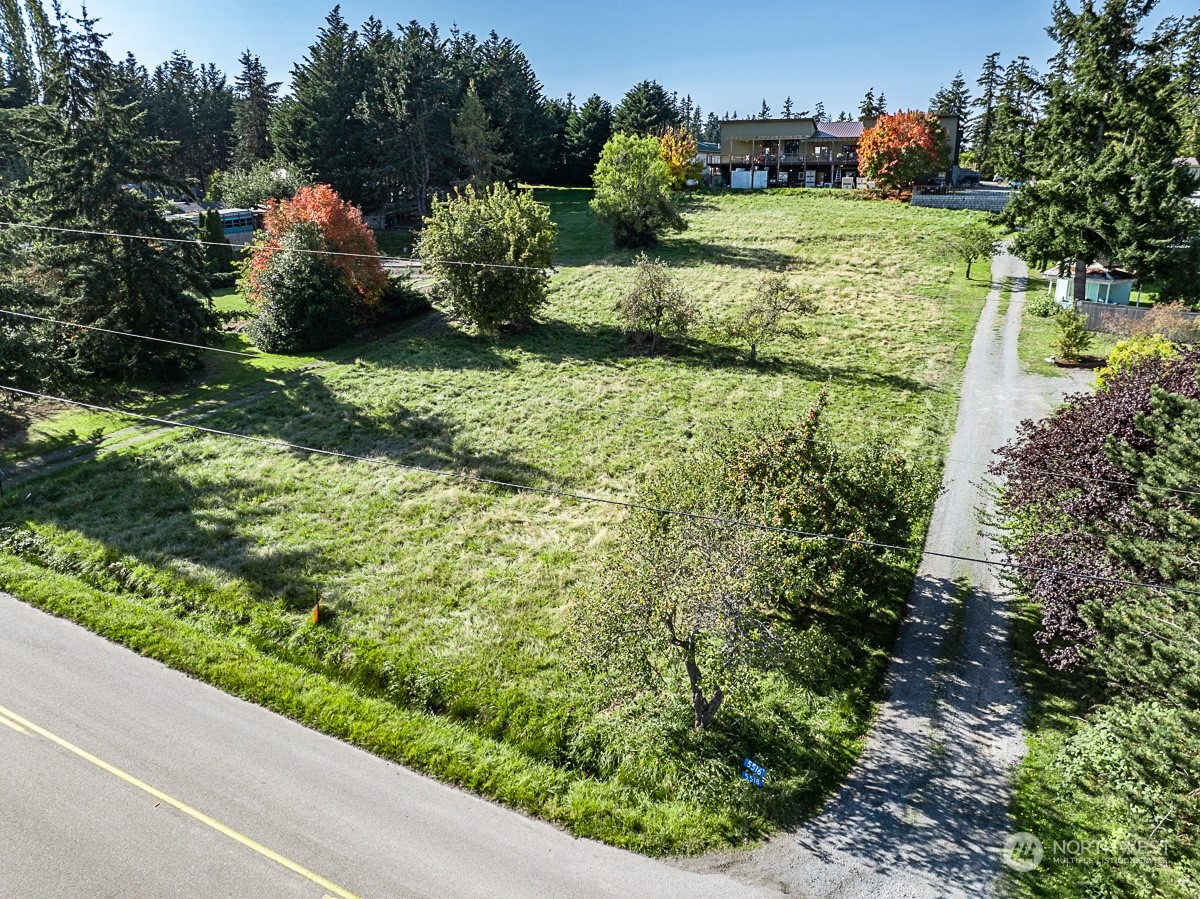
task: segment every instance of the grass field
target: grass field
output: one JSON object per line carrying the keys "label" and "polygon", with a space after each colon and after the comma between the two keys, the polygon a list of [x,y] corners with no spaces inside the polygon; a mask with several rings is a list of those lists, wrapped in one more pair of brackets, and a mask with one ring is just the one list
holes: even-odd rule
{"label": "grass field", "polygon": [[[2,446],[1,468],[92,437],[84,462],[7,492],[0,513],[0,587],[216,684],[344,739],[597,838],[647,852],[694,852],[755,838],[814,810],[852,764],[870,720],[887,647],[876,639],[820,690],[774,685],[795,717],[782,723],[729,713],[725,728],[697,735],[685,718],[618,726],[567,649],[570,604],[597,584],[622,515],[614,509],[198,433],[136,431],[118,417],[47,408],[48,415]],[[214,357],[201,378],[169,394],[125,396],[118,404],[157,414],[200,412],[211,427],[394,462],[617,498],[635,498],[640,483],[723,427],[798,415],[825,386],[833,429],[847,444],[876,435],[920,458],[940,461],[955,417],[959,376],[988,284],[942,258],[942,239],[965,215],[811,192],[697,195],[686,200],[687,232],[668,236],[657,250],[704,312],[706,324],[672,354],[632,356],[614,315],[617,298],[631,283],[630,253],[614,253],[588,212],[586,190],[539,190],[560,226],[558,267],[540,323],[525,333],[482,339],[434,313],[389,333],[368,335],[314,359]],[[716,322],[743,305],[761,272],[787,266],[819,299],[806,336],[765,345],[756,368],[722,338]],[[742,755],[759,757],[774,774],[768,789],[756,792],[737,777]],[[904,588],[879,601],[898,615]],[[317,626],[308,613],[318,595],[327,613]]]}
{"label": "grass field", "polygon": [[[1055,354],[1054,344],[1059,332],[1052,318],[1040,318],[1026,312],[1022,315],[1022,326],[1019,338],[1019,354],[1024,367],[1027,371],[1037,374],[1056,377],[1063,376],[1064,370],[1044,360]],[[1103,333],[1095,333],[1092,345],[1086,352],[1091,355],[1107,356],[1119,338]],[[1032,274],[1028,280],[1027,297],[1031,298],[1045,295],[1049,282],[1043,277]]]}

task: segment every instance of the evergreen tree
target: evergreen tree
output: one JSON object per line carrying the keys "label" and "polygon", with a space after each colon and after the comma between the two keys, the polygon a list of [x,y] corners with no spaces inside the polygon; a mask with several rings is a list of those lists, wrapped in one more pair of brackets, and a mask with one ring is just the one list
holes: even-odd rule
{"label": "evergreen tree", "polygon": [[227,167],[233,153],[235,117],[232,88],[228,85],[224,74],[214,64],[210,63],[199,68],[198,92],[194,118],[196,130],[195,140],[197,160],[196,175],[202,186],[206,184],[213,171]]}
{"label": "evergreen tree", "polygon": [[[542,87],[528,59],[517,43],[491,32],[486,41],[476,44],[473,37],[465,35],[465,46],[472,48],[465,79],[461,73],[456,88],[462,92],[470,79],[474,78],[480,99],[497,132],[497,150],[506,157],[515,179],[536,182],[544,176],[553,148],[553,121],[548,113]],[[453,54],[462,57],[465,50],[459,49]]]}
{"label": "evergreen tree", "polygon": [[567,136],[573,121],[577,118],[579,113],[573,94],[568,93],[566,99],[554,99],[546,101],[545,110],[551,124],[551,144],[552,148],[546,170],[546,181],[552,184],[572,184]]}
{"label": "evergreen tree", "polygon": [[793,118],[794,104],[790,95],[786,97],[782,107],[781,114],[782,118],[791,120]]}
{"label": "evergreen tree", "polygon": [[[694,109],[695,109],[694,102],[690,94],[677,104],[677,108],[679,112],[679,118],[680,122],[683,127],[689,127],[692,121]],[[673,98],[677,95],[673,92]]]}
{"label": "evergreen tree", "polygon": [[28,37],[23,11],[18,0],[0,0],[0,55],[3,61],[3,86],[9,93],[0,100],[0,105],[16,108],[32,104],[38,99],[38,74],[35,68],[32,49]]}
{"label": "evergreen tree", "polygon": [[963,74],[960,69],[956,74],[949,87],[941,87],[930,101],[928,110],[938,116],[957,116],[959,120],[959,128],[965,130],[968,126],[972,101]]}
{"label": "evergreen tree", "polygon": [[1142,37],[1141,27],[1155,3],[1151,0],[1136,3],[1111,1],[1098,11],[1088,1],[1077,14],[1064,3],[1057,4],[1050,34],[1060,45],[1047,85],[1047,107],[1028,145],[1027,169],[1034,180],[1015,196],[1007,211],[1009,220],[1022,228],[1013,243],[1025,259],[1075,262],[1075,299],[1084,300],[1087,264],[1098,258],[1119,262],[1149,280],[1180,263],[1173,248],[1197,233],[1196,210],[1187,200],[1196,186],[1187,170],[1173,163],[1181,137],[1179,121],[1170,101],[1171,70],[1159,57],[1156,44]]}
{"label": "evergreen tree", "polygon": [[859,108],[860,118],[866,118],[875,114],[875,99],[873,86],[867,90]]}
{"label": "evergreen tree", "polygon": [[766,120],[771,118],[771,109],[764,98],[761,105],[760,111],[757,117],[761,120]]}
{"label": "evergreen tree", "polygon": [[[1131,501],[1133,516],[1140,526],[1127,528],[1109,541],[1110,550],[1143,581],[1196,589],[1200,583],[1193,552],[1200,537],[1200,500],[1192,489],[1200,480],[1200,400],[1154,387],[1149,409],[1136,416],[1137,444],[1110,442],[1106,450],[1109,461],[1138,485],[1138,496]],[[1141,697],[1153,697],[1200,713],[1200,641],[1200,601],[1191,595],[1153,591],[1141,591],[1107,610],[1098,608],[1091,611],[1100,627],[1102,648],[1094,657],[1113,682]]]}
{"label": "evergreen tree", "polygon": [[641,136],[657,134],[666,128],[679,124],[679,112],[665,90],[658,82],[648,80],[639,83],[628,91],[614,113],[613,133]]}
{"label": "evergreen tree", "polygon": [[859,109],[860,114],[860,118],[876,117],[886,114],[887,110],[885,97],[882,91],[876,99],[873,86],[866,93]]}
{"label": "evergreen tree", "polygon": [[499,142],[499,131],[490,127],[489,119],[472,80],[469,84],[451,128],[452,141],[461,166],[466,170],[468,182],[478,191],[507,176],[506,159],[497,149]]}
{"label": "evergreen tree", "polygon": [[209,273],[214,274],[233,272],[234,252],[225,235],[219,211],[214,209],[200,215],[200,238],[205,244],[204,251]]}
{"label": "evergreen tree", "polygon": [[1169,57],[1173,74],[1174,108],[1182,129],[1182,135],[1179,156],[1200,156],[1200,14],[1187,19],[1169,19],[1161,25],[1159,37]]}
{"label": "evergreen tree", "polygon": [[979,110],[970,133],[970,142],[975,154],[977,166],[983,171],[991,172],[995,167],[992,155],[992,139],[995,122],[996,107],[1001,86],[1002,78],[998,52],[994,52],[986,56],[981,74],[976,83],[980,91],[978,96],[972,101],[972,105]]}
{"label": "evergreen tree", "polygon": [[567,146],[571,183],[588,184],[605,145],[613,134],[613,110],[611,104],[601,99],[599,95],[593,94],[583,104],[569,126],[567,136]]}
{"label": "evergreen tree", "polygon": [[433,25],[427,29],[414,21],[408,24],[383,55],[378,103],[364,104],[362,114],[379,139],[381,158],[387,162],[379,167],[382,172],[396,181],[414,202],[418,216],[428,214],[433,193],[453,182],[459,163],[451,145],[453,112],[460,102],[456,74],[444,40]]}
{"label": "evergreen tree", "polygon": [[222,73],[211,64],[198,67],[183,53],[177,50],[170,59],[157,67],[142,89],[142,100],[147,110],[146,123],[148,136],[170,143],[160,164],[165,172],[178,179],[203,188],[212,172],[227,165],[231,151],[233,118],[233,96]]}
{"label": "evergreen tree", "polygon": [[[46,104],[8,112],[6,124],[29,177],[13,187],[15,212],[24,223],[105,233],[34,232],[22,248],[23,262],[16,277],[47,304],[56,318],[189,343],[202,343],[213,320],[196,295],[208,295],[203,255],[195,243],[156,242],[104,234],[123,234],[179,239],[195,236],[165,219],[156,202],[131,184],[164,191],[180,186],[153,167],[166,148],[145,136],[144,111],[121,101],[126,86],[105,50],[92,20],[59,18],[56,61],[45,73]],[[197,351],[95,332],[58,334],[52,330],[31,336],[32,343],[43,339],[44,377],[52,381],[170,375],[197,364]]]}
{"label": "evergreen tree", "polygon": [[1020,56],[1006,67],[1002,84],[996,102],[986,168],[1002,171],[1007,178],[1026,181],[1029,176],[1027,160],[1040,112],[1040,98],[1042,90],[1038,74],[1029,63],[1028,57]]}
{"label": "evergreen tree", "polygon": [[818,101],[815,106],[813,112],[813,117],[816,122],[820,123],[828,120],[828,118],[823,101]]}
{"label": "evergreen tree", "polygon": [[277,106],[270,125],[270,140],[284,160],[312,174],[317,181],[331,184],[341,196],[361,205],[366,197],[372,149],[356,120],[357,104],[374,77],[358,33],[349,28],[336,5],[303,60],[292,69],[292,93]]}
{"label": "evergreen tree", "polygon": [[242,69],[234,84],[234,163],[238,168],[249,169],[258,161],[270,159],[273,153],[270,137],[270,125],[271,117],[278,102],[278,93],[281,83],[269,81],[267,71],[259,59],[247,49],[240,55],[239,62]]}
{"label": "evergreen tree", "polygon": [[720,122],[715,113],[709,113],[703,130],[701,135],[701,139],[707,142],[720,143]]}

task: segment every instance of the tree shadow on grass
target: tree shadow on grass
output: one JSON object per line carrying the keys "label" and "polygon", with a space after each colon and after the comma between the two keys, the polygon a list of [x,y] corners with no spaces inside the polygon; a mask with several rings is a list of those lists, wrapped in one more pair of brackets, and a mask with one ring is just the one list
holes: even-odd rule
{"label": "tree shadow on grass", "polygon": [[769,346],[752,365],[748,360],[748,350],[744,347],[690,340],[676,346],[673,353],[675,357],[713,369],[740,369],[754,375],[786,375],[816,382],[828,382],[888,388],[899,391],[919,393],[936,392],[939,388],[905,376],[853,366],[823,364],[805,359],[781,359],[772,355]]}
{"label": "tree shadow on grass", "polygon": [[698,336],[669,341],[656,357],[649,356],[633,345],[627,333],[615,325],[598,323],[585,325],[550,318],[537,323],[524,332],[504,335],[494,339],[494,346],[513,347],[555,363],[578,361],[596,364],[629,364],[640,359],[661,358],[698,368],[715,369],[742,369],[749,375],[762,376],[786,375],[816,382],[830,382],[882,388],[911,393],[937,392],[940,388],[903,375],[852,366],[826,365],[804,359],[786,361],[770,355],[769,348],[754,364],[750,364],[746,347],[714,342]]}
{"label": "tree shadow on grass", "polygon": [[[157,568],[193,565],[216,569],[244,582],[255,599],[308,603],[320,583],[358,563],[345,542],[329,547],[321,539],[325,514],[347,514],[347,499],[323,505],[318,491],[334,489],[339,478],[326,467],[307,469],[331,453],[341,454],[333,465],[373,465],[403,478],[407,466],[531,486],[546,484],[546,471],[520,459],[475,447],[461,438],[457,424],[441,415],[418,414],[398,403],[377,415],[367,414],[331,392],[322,379],[306,374],[267,396],[204,420],[203,426],[265,441],[292,444],[293,448],[241,442],[249,451],[224,457],[208,440],[236,442],[236,438],[184,431],[180,442],[86,459],[48,478],[26,481],[19,492],[30,501],[4,501],[0,524],[49,524],[80,533],[106,546],[113,558],[132,557]],[[302,462],[271,470],[287,455]],[[267,539],[278,527],[286,530],[282,540]],[[186,445],[205,441],[193,451]]]}
{"label": "tree shadow on grass", "polygon": [[798,264],[796,258],[769,247],[711,242],[684,236],[671,236],[661,244],[647,251],[648,255],[661,257],[670,264],[684,267],[704,265],[723,266],[761,271],[772,271]]}

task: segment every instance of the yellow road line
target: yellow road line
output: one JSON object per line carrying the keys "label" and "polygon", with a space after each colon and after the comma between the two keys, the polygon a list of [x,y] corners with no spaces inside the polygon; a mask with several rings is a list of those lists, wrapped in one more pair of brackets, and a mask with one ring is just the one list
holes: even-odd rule
{"label": "yellow road line", "polygon": [[359,899],[354,894],[272,850],[153,787],[5,708],[0,705],[0,722],[6,716],[25,728],[53,742],[72,753],[145,792],[162,802],[169,804],[185,814],[318,885],[339,899]]}
{"label": "yellow road line", "polygon": [[0,723],[22,734],[28,734],[28,732],[25,728],[18,724],[1,715],[0,716]]}

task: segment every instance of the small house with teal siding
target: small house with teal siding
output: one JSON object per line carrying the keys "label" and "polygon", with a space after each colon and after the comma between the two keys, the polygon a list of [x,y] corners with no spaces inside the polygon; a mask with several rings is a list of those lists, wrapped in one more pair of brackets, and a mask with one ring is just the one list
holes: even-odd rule
{"label": "small house with teal siding", "polygon": [[[1091,302],[1122,305],[1132,305],[1133,287],[1137,279],[1134,274],[1117,268],[1108,268],[1094,263],[1087,268],[1086,300]],[[1074,265],[1063,274],[1056,270],[1052,270],[1042,273],[1049,280],[1048,295],[1054,296],[1059,305],[1065,308],[1071,308],[1074,301]]]}

